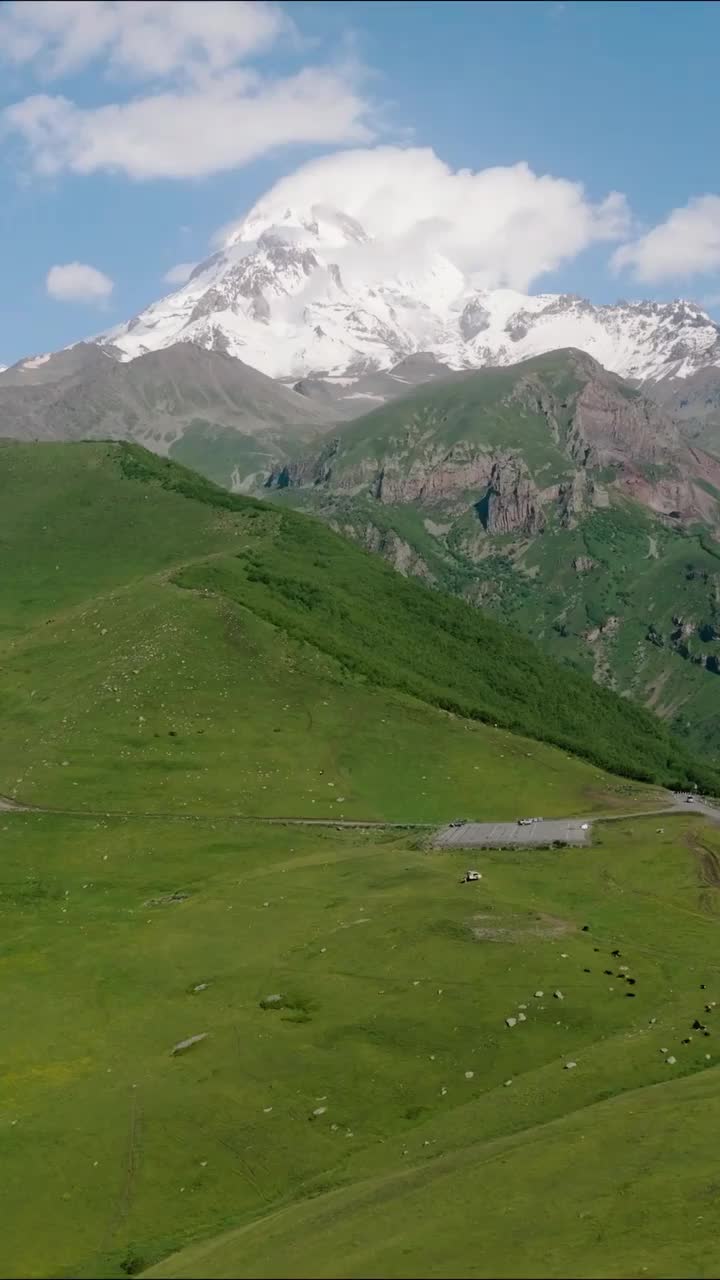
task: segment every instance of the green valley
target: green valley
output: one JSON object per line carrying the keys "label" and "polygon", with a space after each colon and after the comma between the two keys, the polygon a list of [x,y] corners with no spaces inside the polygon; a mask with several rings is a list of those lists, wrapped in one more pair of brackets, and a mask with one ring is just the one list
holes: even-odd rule
{"label": "green valley", "polygon": [[[720,793],[720,775],[647,710],[546,657],[526,638],[460,600],[426,588],[304,514],[228,493],[182,467],[127,444],[5,445],[0,451],[0,712],[2,1048],[0,1139],[3,1161],[3,1274],[9,1277],[235,1276],[558,1276],[715,1274],[713,1118],[718,1105],[718,967],[712,957],[718,914],[720,827],[692,812],[666,813],[669,786]],[[598,816],[588,849],[436,851],[432,831],[457,816],[512,819],[526,813]],[[460,883],[469,865],[483,872],[478,884]]]}

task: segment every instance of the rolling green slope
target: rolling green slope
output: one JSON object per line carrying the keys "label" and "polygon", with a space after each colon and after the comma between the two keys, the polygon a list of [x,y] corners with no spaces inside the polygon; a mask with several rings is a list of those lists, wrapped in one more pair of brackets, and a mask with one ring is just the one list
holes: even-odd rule
{"label": "rolling green slope", "polygon": [[[546,660],[530,643],[463,604],[424,589],[309,519],[227,494],[189,471],[128,445],[10,446],[5,450],[0,536],[17,558],[2,586],[5,641],[0,687],[5,724],[0,750],[0,791],[33,802],[77,790],[79,806],[109,806],[119,788],[130,806],[152,808],[162,796],[192,807],[266,813],[264,772],[287,780],[283,811],[301,816],[315,798],[295,763],[299,732],[306,731],[302,760],[310,771],[327,765],[328,735],[313,728],[326,717],[327,685],[339,691],[327,715],[341,731],[352,721],[367,728],[338,754],[349,779],[358,761],[357,784],[346,798],[345,815],[419,820],[424,807],[416,792],[434,794],[432,818],[441,816],[437,791],[416,785],[426,771],[427,757],[407,794],[395,789],[392,810],[377,806],[374,785],[361,786],[359,778],[384,762],[404,741],[387,703],[409,698],[427,708],[441,739],[460,740],[472,731],[441,712],[488,723],[562,747],[598,766],[651,783],[715,788],[715,773],[692,759],[654,716]],[[230,720],[237,751],[225,743]],[[36,624],[12,639],[24,619]]]}
{"label": "rolling green slope", "polygon": [[[715,1012],[703,1008],[720,997],[714,949],[720,834],[693,815],[624,818],[596,827],[591,849],[470,854],[484,875],[477,885],[460,884],[469,854],[432,851],[425,827],[463,813],[485,818],[655,810],[667,800],[651,782],[716,782],[648,713],[547,661],[529,644],[460,602],[422,588],[313,520],[230,494],[133,446],[97,444],[10,446],[0,451],[0,794],[37,806],[37,811],[0,811],[0,1022],[0,1146],[4,1276],[115,1280],[158,1267],[157,1275],[529,1275],[714,1274],[720,1261],[714,1241]],[[339,829],[338,819],[405,823],[409,829]],[[325,827],[262,821],[279,817],[329,820]],[[702,1243],[693,1214],[706,1216]]]}
{"label": "rolling green slope", "polygon": [[[705,1002],[720,998],[714,952],[718,889],[703,881],[702,850],[720,856],[717,834],[692,818],[634,819],[597,832],[592,850],[471,855],[484,874],[479,887],[459,884],[468,855],[424,853],[408,835],[252,826],[214,818],[170,822],[12,814],[1,817],[3,950],[0,1155],[13,1176],[3,1183],[3,1274],[8,1277],[120,1277],[157,1264],[163,1276],[445,1276],[533,1276],[716,1275],[718,1266],[714,1132],[718,1106],[717,1011],[704,1014]],[[174,1057],[172,1047],[194,1035],[207,1037]],[[696,1017],[709,1027],[710,1038],[691,1029]]]}

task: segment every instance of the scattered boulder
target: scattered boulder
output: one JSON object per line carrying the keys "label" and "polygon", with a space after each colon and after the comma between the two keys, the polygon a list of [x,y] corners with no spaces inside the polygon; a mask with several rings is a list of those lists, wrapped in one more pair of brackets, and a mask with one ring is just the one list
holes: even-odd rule
{"label": "scattered boulder", "polygon": [[668,1065],[675,1065],[677,1060],[674,1056],[670,1055],[665,1060]]}
{"label": "scattered boulder", "polygon": [[554,998],[558,1000],[564,1000],[564,994],[559,990],[555,990],[553,993]]}
{"label": "scattered boulder", "polygon": [[505,1018],[506,1025],[510,1028],[514,1027],[518,1020],[514,1017],[510,1016]]}
{"label": "scattered boulder", "polygon": [[209,1033],[199,1033],[177,1043],[171,1050],[171,1056],[176,1056],[185,1052],[195,1045],[207,1038]]}
{"label": "scattered boulder", "polygon": [[142,906],[146,908],[163,906],[183,902],[189,898],[189,894],[182,891],[175,891],[143,902]]}
{"label": "scattered boulder", "polygon": [[282,1006],[283,998],[281,994],[277,993],[275,994],[270,994],[259,1001],[260,1007],[264,1009],[277,1008]]}
{"label": "scattered boulder", "polygon": [[569,1061],[564,1064],[564,1070],[570,1070],[576,1068],[577,1064],[575,1061]]}
{"label": "scattered boulder", "polygon": [[543,998],[544,994],[543,990],[539,990],[534,993],[535,998]]}

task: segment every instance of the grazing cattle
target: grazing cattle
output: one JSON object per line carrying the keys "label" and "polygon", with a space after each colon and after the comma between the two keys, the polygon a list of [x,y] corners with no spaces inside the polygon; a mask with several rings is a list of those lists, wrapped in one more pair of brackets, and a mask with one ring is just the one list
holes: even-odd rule
{"label": "grazing cattle", "polygon": [[613,975],[613,971],[609,969],[605,969],[604,972],[606,975],[611,976]]}
{"label": "grazing cattle", "polygon": [[611,952],[612,956],[616,958],[620,958],[621,954],[620,950],[616,949]]}
{"label": "grazing cattle", "polygon": [[706,1026],[700,1022],[700,1020],[696,1018],[693,1023],[692,1026],[694,1030],[699,1030],[706,1031]]}
{"label": "grazing cattle", "polygon": [[635,998],[636,994],[637,993],[631,992],[627,992],[626,994],[626,998]]}
{"label": "grazing cattle", "polygon": [[635,985],[636,981],[636,979],[632,977],[629,977],[626,979],[629,985]]}

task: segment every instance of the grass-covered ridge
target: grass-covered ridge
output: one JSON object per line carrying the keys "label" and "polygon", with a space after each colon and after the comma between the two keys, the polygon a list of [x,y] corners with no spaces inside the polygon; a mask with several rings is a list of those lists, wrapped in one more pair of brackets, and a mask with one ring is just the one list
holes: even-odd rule
{"label": "grass-covered ridge", "polygon": [[[406,580],[363,551],[292,511],[277,513],[270,533],[233,559],[197,565],[180,572],[175,580],[181,585],[213,591],[244,605],[296,638],[310,643],[377,684],[396,688],[465,717],[491,722],[570,750],[614,772],[665,785],[697,780],[710,789],[717,785],[714,772],[693,761],[653,715],[543,656],[526,638],[452,599]],[[241,509],[246,501],[136,449],[122,461],[125,473],[159,478],[160,482],[198,500]]]}
{"label": "grass-covered ridge", "polygon": [[[652,783],[719,788],[714,772],[693,759],[653,715],[544,657],[529,641],[462,603],[397,575],[383,563],[310,518],[228,493],[195,473],[130,445],[7,446],[1,483],[0,538],[14,549],[13,565],[0,588],[1,620],[6,631],[32,616],[39,624],[25,642],[35,654],[32,683],[42,686],[45,671],[48,691],[28,689],[27,652],[11,646],[5,659],[5,689],[22,725],[42,715],[44,698],[63,727],[71,721],[60,713],[76,661],[79,701],[95,660],[100,674],[107,657],[104,697],[120,725],[134,688],[140,717],[144,672],[152,654],[162,682],[162,646],[201,642],[201,617],[224,634],[220,648],[213,640],[207,657],[183,655],[197,699],[224,700],[234,691],[248,653],[243,633],[269,655],[273,645],[299,647],[290,664],[315,665],[319,691],[331,665],[348,687],[368,686],[368,695],[411,696],[427,705],[550,743],[616,773]],[[137,721],[120,753],[140,762],[151,748],[145,720]],[[193,613],[192,626],[163,622],[168,610]],[[141,639],[140,617],[149,641],[139,669],[131,651]],[[120,687],[114,685],[120,636],[127,645]],[[9,770],[16,756],[17,738],[5,735]],[[175,694],[159,685],[156,691],[158,711]],[[183,603],[169,590],[173,584],[193,592]],[[84,598],[93,613],[68,616],[68,605],[81,610]],[[249,699],[257,686],[257,672],[243,684]],[[266,732],[286,729],[283,715]],[[220,650],[228,657],[226,671],[216,663]]]}
{"label": "grass-covered ridge", "polygon": [[696,779],[712,790],[715,772],[691,761],[662,724],[649,713],[543,656],[521,633],[515,633],[458,601],[402,578],[368,554],[337,537],[330,538],[320,525],[284,511],[273,531],[272,542],[240,552],[235,559],[194,566],[177,574],[178,584],[211,591],[240,602],[296,638],[309,642],[376,684],[397,688],[459,715],[496,724],[567,749],[617,773],[667,785]]}

